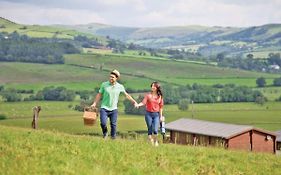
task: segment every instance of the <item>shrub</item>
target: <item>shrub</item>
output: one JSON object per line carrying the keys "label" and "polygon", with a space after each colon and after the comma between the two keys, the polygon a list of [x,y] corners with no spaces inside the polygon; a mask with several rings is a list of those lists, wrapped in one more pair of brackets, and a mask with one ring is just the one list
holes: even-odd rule
{"label": "shrub", "polygon": [[4,114],[0,114],[0,120],[5,120],[7,118]]}
{"label": "shrub", "polygon": [[188,109],[189,103],[189,99],[182,99],[180,100],[179,101],[178,106],[179,110],[183,110],[184,111]]}
{"label": "shrub", "polygon": [[257,98],[256,96],[255,103],[262,105],[266,102],[266,98],[262,96],[258,96]]}
{"label": "shrub", "polygon": [[[144,115],[145,113],[145,107],[135,108],[133,104],[132,104],[130,100],[126,99],[126,101],[125,99],[123,103],[125,107],[125,109],[124,110],[126,114],[131,114]],[[142,100],[144,97],[140,95],[136,101],[142,101]]]}
{"label": "shrub", "polygon": [[281,77],[279,78],[275,78],[273,81],[273,85],[276,86],[281,86]]}
{"label": "shrub", "polygon": [[264,87],[266,85],[266,81],[264,77],[260,77],[256,79],[256,83],[258,87]]}
{"label": "shrub", "polygon": [[20,94],[17,93],[15,89],[8,89],[4,91],[1,93],[1,94],[4,99],[6,99],[7,102],[12,102],[21,101],[22,98]]}
{"label": "shrub", "polygon": [[280,94],[279,98],[276,99],[276,101],[281,101],[281,96]]}

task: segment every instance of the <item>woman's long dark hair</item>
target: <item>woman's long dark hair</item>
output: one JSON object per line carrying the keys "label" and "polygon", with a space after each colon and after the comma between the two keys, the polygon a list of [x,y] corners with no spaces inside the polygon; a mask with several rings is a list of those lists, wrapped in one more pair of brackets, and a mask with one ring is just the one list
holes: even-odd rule
{"label": "woman's long dark hair", "polygon": [[153,84],[154,84],[157,90],[158,91],[156,91],[158,96],[162,98],[163,96],[163,94],[161,88],[160,83],[155,81],[156,82],[152,82],[151,84],[151,88]]}

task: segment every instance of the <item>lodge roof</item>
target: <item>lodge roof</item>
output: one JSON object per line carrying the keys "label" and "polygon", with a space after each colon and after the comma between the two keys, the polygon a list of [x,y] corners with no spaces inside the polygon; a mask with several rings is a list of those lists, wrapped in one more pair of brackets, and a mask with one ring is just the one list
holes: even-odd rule
{"label": "lodge roof", "polygon": [[245,125],[230,124],[215,122],[205,121],[201,120],[193,119],[182,118],[182,119],[177,120],[166,124],[166,129],[178,131],[204,135],[218,137],[228,139],[253,129],[270,135],[275,135],[273,136],[277,135],[263,130],[254,128],[253,126]]}
{"label": "lodge roof", "polygon": [[277,136],[276,139],[277,142],[281,142],[281,130],[275,132]]}

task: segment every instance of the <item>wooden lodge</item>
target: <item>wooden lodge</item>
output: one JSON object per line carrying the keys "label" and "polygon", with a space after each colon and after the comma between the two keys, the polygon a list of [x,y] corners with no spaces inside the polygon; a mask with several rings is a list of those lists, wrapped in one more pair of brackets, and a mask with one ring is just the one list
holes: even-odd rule
{"label": "wooden lodge", "polygon": [[279,151],[281,151],[281,130],[275,132],[277,136],[276,141],[277,142],[276,149]]}
{"label": "wooden lodge", "polygon": [[223,147],[227,149],[234,149],[251,151],[258,152],[266,152],[276,154],[276,134],[263,130],[252,127],[253,126],[243,125],[229,124],[191,119],[180,119],[166,124],[166,128],[170,133],[170,142],[177,144],[191,145],[210,146]]}

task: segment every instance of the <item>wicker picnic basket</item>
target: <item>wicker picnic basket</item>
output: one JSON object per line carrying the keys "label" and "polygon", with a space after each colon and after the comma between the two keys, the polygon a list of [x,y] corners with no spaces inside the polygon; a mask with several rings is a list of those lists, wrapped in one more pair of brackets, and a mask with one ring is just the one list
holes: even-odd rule
{"label": "wicker picnic basket", "polygon": [[89,107],[85,107],[84,110],[83,117],[84,121],[84,125],[91,126],[93,126],[96,122],[98,118],[98,110],[97,108]]}

